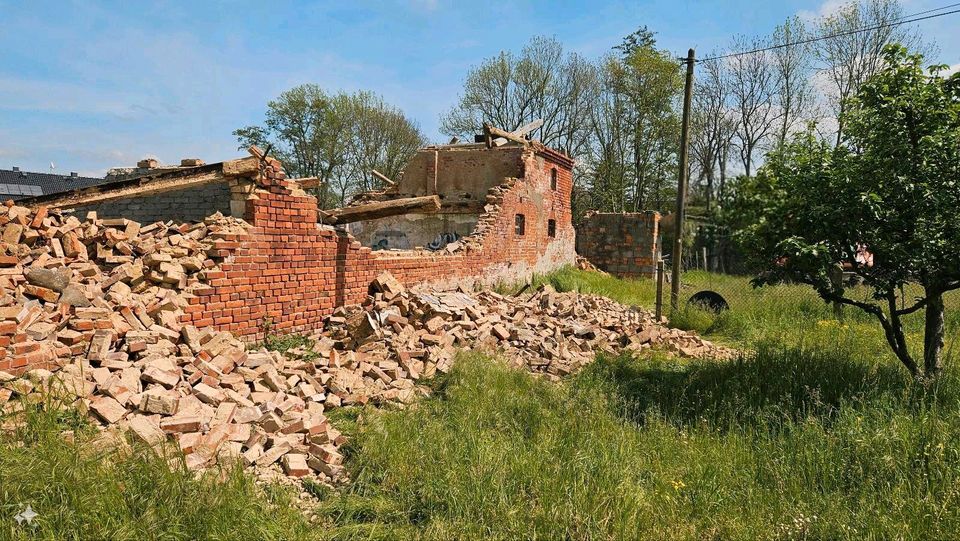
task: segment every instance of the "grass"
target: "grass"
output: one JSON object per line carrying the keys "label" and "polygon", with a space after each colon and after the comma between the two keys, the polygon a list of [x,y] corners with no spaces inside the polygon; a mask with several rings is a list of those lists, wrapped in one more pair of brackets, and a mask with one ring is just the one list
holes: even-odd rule
{"label": "grass", "polygon": [[[852,307],[844,307],[842,320],[837,321],[831,306],[820,299],[810,287],[801,285],[782,285],[753,288],[748,277],[713,274],[701,271],[689,271],[682,276],[681,308],[668,316],[672,326],[688,330],[694,330],[710,338],[734,345],[752,347],[765,341],[792,346],[856,341],[863,347],[891,359],[893,355],[887,350],[880,325],[874,317]],[[536,283],[550,283],[559,291],[578,291],[606,296],[623,303],[654,308],[656,292],[655,282],[649,279],[627,280],[568,267],[549,275],[538,277]],[[732,309],[719,315],[687,304],[686,300],[694,293],[703,290],[713,290],[724,296]],[[960,290],[946,294],[948,336],[946,345],[960,348],[956,333],[960,328]],[[910,344],[916,348],[922,344],[923,310],[903,318]],[[865,288],[856,288],[850,294],[865,300],[869,293]],[[665,291],[665,302],[669,303],[669,291]],[[914,293],[907,290],[908,298]]]}
{"label": "grass", "polygon": [[324,512],[333,522],[333,539],[948,539],[960,528],[960,412],[957,407],[960,386],[952,373],[937,390],[918,390],[900,370],[839,350],[817,352],[797,350],[761,350],[755,359],[725,363],[663,359],[604,358],[564,385],[553,385],[475,354],[463,355],[438,396],[415,410],[376,414],[360,430],[351,461],[356,481],[347,494],[325,501]]}
{"label": "grass", "polygon": [[[317,533],[293,505],[290,491],[276,487],[258,488],[250,477],[237,469],[198,476],[140,446],[121,446],[114,450],[96,453],[93,441],[97,434],[74,410],[59,411],[55,408],[30,409],[17,430],[0,434],[0,539],[98,540],[147,539],[180,540],[209,539],[317,539]],[[38,514],[31,525],[18,525],[13,518],[28,505]],[[73,439],[63,437],[64,430],[72,431]]]}
{"label": "grass", "polygon": [[[756,355],[729,361],[683,361],[661,356],[604,358],[561,385],[552,385],[477,354],[463,355],[434,398],[409,411],[370,412],[358,426],[349,461],[355,482],[346,493],[326,499],[323,508],[336,539],[952,539],[960,526],[960,370],[951,362],[939,382],[928,388],[917,386],[889,354],[874,320],[848,311],[843,321],[834,320],[832,309],[799,285],[752,290],[745,279],[690,273],[688,294],[705,287],[719,291],[732,301],[733,309],[720,316],[692,309],[673,314],[673,320],[723,340],[750,347]],[[558,288],[605,295],[627,303],[650,306],[655,292],[651,284],[566,269],[538,280]],[[958,298],[950,297],[949,343],[956,343]],[[921,326],[918,318],[906,322],[914,340]]]}
{"label": "grass", "polygon": [[[353,437],[345,450],[353,484],[337,492],[312,483],[304,487],[319,499],[320,526],[310,526],[291,505],[290,492],[273,486],[261,490],[239,470],[197,477],[140,448],[103,457],[84,451],[93,433],[75,413],[31,413],[18,433],[0,436],[0,539],[240,539],[745,539],[950,539],[960,530],[960,370],[953,361],[960,324],[960,296],[948,298],[948,364],[942,378],[928,388],[915,384],[889,354],[875,322],[848,309],[842,322],[833,318],[832,309],[799,285],[752,290],[745,279],[688,272],[686,296],[701,288],[720,291],[733,308],[720,316],[688,308],[672,314],[672,322],[752,350],[755,355],[728,361],[686,361],[660,355],[605,357],[557,386],[477,353],[462,352],[451,374],[434,383],[434,396],[404,410],[345,408],[331,411],[331,419]],[[567,269],[538,279],[559,289],[603,294],[625,303],[653,306],[653,284]],[[9,518],[28,503],[41,514],[35,528],[18,527]],[[275,339],[269,346],[280,351],[304,344],[300,338]],[[913,341],[917,341],[921,320],[914,316],[906,322]],[[65,427],[74,430],[78,443],[66,442],[60,435]]]}

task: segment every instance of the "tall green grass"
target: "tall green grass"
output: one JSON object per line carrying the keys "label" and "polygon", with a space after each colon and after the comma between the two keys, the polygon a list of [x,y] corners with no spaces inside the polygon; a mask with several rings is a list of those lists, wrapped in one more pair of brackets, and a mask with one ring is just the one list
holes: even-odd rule
{"label": "tall green grass", "polygon": [[[16,430],[0,433],[0,539],[98,540],[299,539],[319,538],[318,532],[309,527],[307,520],[292,504],[292,493],[278,487],[258,488],[251,477],[240,469],[197,475],[141,446],[122,446],[109,450],[96,445],[97,433],[73,410],[59,410],[55,408],[29,409]],[[38,514],[31,524],[18,524],[13,518],[28,505]],[[72,437],[64,437],[65,430],[72,430]]]}
{"label": "tall green grass", "polygon": [[334,522],[334,539],[946,539],[960,532],[960,420],[958,382],[952,373],[935,389],[918,389],[898,370],[843,351],[763,350],[753,359],[720,363],[659,358],[603,358],[565,385],[553,385],[478,355],[463,355],[437,396],[415,410],[375,414],[361,427],[351,461],[356,481],[347,493],[324,503],[324,512]]}

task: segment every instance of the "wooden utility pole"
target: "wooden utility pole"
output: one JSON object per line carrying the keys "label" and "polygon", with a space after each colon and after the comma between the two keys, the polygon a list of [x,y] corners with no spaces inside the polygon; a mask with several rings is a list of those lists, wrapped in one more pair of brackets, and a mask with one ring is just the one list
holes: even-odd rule
{"label": "wooden utility pole", "polygon": [[677,201],[675,213],[675,235],[672,259],[671,306],[675,311],[678,307],[681,281],[680,279],[682,259],[683,231],[685,216],[685,203],[688,180],[688,154],[690,123],[690,112],[692,99],[695,58],[695,51],[691,48],[685,61],[686,65],[686,74],[684,94],[678,180]]}

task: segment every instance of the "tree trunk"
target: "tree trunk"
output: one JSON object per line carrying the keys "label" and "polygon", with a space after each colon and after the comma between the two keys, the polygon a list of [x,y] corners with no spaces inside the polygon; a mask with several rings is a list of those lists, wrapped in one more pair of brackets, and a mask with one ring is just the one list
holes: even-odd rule
{"label": "tree trunk", "polygon": [[708,216],[712,208],[713,200],[714,176],[714,172],[711,170],[709,170],[706,175],[706,209]]}
{"label": "tree trunk", "polygon": [[898,358],[905,366],[915,379],[922,379],[923,375],[920,367],[910,354],[909,351],[901,318],[897,311],[895,291],[889,290],[886,295],[888,303],[889,316],[889,321],[885,321],[880,311],[876,315],[879,317],[884,329],[886,337],[892,349]]}
{"label": "tree trunk", "polygon": [[836,142],[835,146],[840,146],[842,140],[842,136],[844,125],[843,120],[844,108],[843,102],[841,99],[840,107],[837,119],[838,125],[837,133],[836,138]]}
{"label": "tree trunk", "polygon": [[942,367],[942,352],[944,345],[945,323],[944,315],[945,311],[942,293],[932,294],[928,292],[928,300],[925,308],[924,361],[925,378],[930,379],[936,377]]}

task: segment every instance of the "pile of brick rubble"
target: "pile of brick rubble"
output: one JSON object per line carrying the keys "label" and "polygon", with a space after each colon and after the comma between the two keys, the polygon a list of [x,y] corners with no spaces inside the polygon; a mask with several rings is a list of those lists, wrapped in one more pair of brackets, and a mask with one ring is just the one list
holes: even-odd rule
{"label": "pile of brick rubble", "polygon": [[329,483],[344,480],[340,448],[346,441],[324,415],[332,408],[369,403],[407,404],[430,392],[422,382],[436,373],[449,371],[456,348],[498,350],[515,364],[554,379],[573,372],[593,359],[596,351],[642,350],[656,345],[689,357],[726,357],[732,353],[691,334],[663,326],[647,312],[600,297],[554,292],[549,286],[524,295],[506,296],[491,292],[408,290],[387,273],[377,277],[365,306],[339,310],[301,346],[283,353],[250,348],[229,334],[178,323],[192,295],[227,252],[217,249],[218,240],[235,241],[247,226],[241,221],[216,215],[199,224],[141,224],[127,220],[86,219],[9,205],[0,209],[2,237],[0,261],[0,349],[12,372],[24,365],[46,364],[17,377],[0,371],[0,410],[11,423],[14,413],[48,393],[56,393],[68,404],[89,412],[109,434],[129,434],[151,445],[169,444],[182,451],[187,467],[199,470],[239,459],[263,476],[312,477]]}

